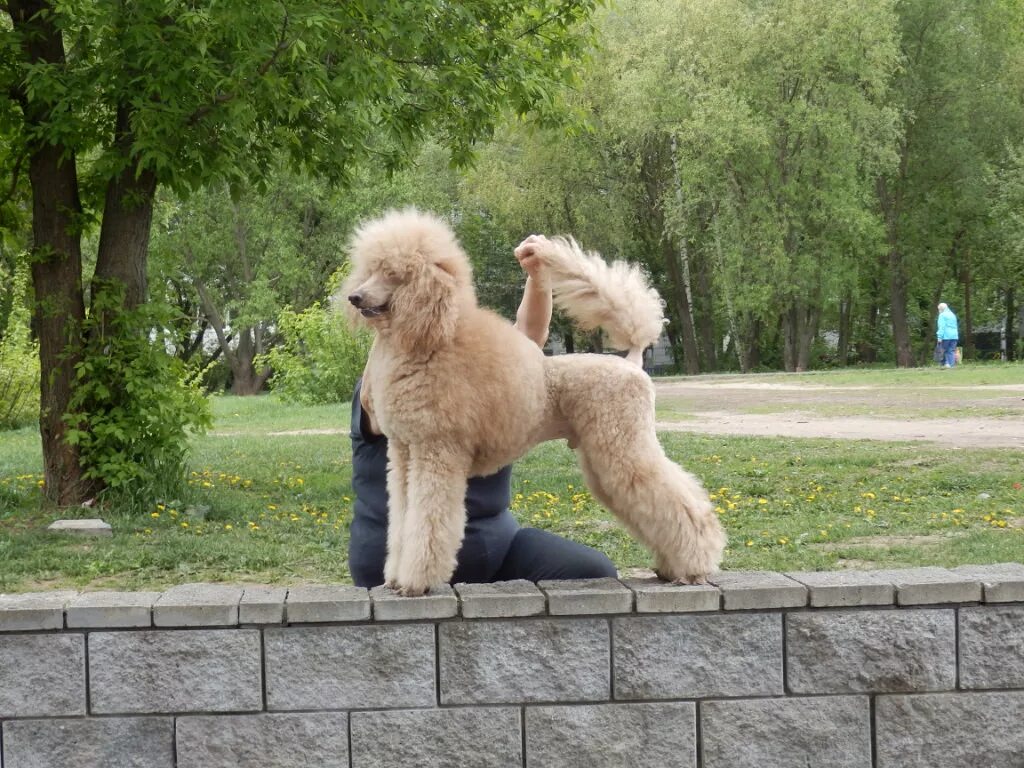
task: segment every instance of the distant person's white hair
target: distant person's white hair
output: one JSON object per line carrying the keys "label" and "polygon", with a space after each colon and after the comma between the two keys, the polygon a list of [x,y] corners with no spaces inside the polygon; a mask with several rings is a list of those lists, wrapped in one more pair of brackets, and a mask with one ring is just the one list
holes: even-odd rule
{"label": "distant person's white hair", "polygon": [[941,312],[945,311],[948,309],[948,305],[943,302],[938,304],[938,310]]}

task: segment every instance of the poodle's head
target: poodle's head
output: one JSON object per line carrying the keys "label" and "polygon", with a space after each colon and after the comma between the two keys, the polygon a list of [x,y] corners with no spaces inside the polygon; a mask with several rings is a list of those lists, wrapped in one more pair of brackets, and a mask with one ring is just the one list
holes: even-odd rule
{"label": "poodle's head", "polygon": [[356,324],[365,324],[407,349],[434,349],[452,341],[461,309],[475,304],[470,264],[449,226],[434,216],[411,209],[402,211],[392,211],[359,227],[353,237],[350,248],[351,272],[338,293],[338,299],[347,303],[349,316]]}

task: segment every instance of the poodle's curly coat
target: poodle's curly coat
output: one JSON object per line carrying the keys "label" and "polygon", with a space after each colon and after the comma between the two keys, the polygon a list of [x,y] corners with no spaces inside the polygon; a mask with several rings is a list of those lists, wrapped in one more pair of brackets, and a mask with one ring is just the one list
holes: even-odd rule
{"label": "poodle's curly coat", "polygon": [[[377,332],[364,376],[364,391],[381,431],[388,437],[389,524],[385,582],[405,595],[418,595],[452,577],[465,526],[464,496],[468,477],[491,474],[545,440],[564,438],[576,449],[589,489],[655,554],[657,572],[662,578],[687,583],[701,582],[719,567],[726,536],[701,483],[666,457],[655,434],[653,385],[639,366],[617,357],[585,354],[545,357],[538,347],[499,315],[477,306],[470,265],[451,229],[438,218],[413,210],[391,212],[358,228],[351,245],[352,270],[339,295],[348,300],[351,317]],[[637,268],[621,263],[608,265],[597,254],[584,254],[573,241],[553,238],[537,252],[551,276],[555,301],[585,327],[603,326],[616,345],[631,348],[633,357],[657,338],[662,326],[661,301]]]}

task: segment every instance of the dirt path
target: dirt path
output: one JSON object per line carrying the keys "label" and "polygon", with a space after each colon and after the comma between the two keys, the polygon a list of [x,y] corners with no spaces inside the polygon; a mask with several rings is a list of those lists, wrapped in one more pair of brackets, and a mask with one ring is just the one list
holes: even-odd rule
{"label": "dirt path", "polygon": [[[751,435],[932,442],[957,447],[1007,447],[1024,449],[1024,385],[914,388],[900,387],[795,385],[751,382],[695,381],[656,382],[659,406],[671,403],[681,420],[659,420],[658,430],[730,435]],[[996,418],[972,415],[969,408],[976,403],[1004,408],[1012,415]],[[875,409],[886,415],[833,416],[845,406],[854,410]],[[954,417],[928,418],[933,413],[958,414]],[[816,407],[830,410],[829,416],[814,412]],[[751,409],[771,410],[771,413],[750,413]],[[907,418],[892,418],[893,413],[904,413]]]}

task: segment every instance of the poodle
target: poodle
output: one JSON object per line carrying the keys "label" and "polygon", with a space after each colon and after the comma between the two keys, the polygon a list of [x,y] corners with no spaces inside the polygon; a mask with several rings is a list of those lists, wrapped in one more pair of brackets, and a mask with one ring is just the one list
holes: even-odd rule
{"label": "poodle", "polygon": [[622,521],[630,532],[654,553],[659,578],[680,583],[702,583],[718,568],[727,539],[701,482],[666,457],[655,434],[653,384],[638,364],[644,348],[655,341],[663,327],[662,302],[637,267],[620,262],[609,265],[597,254],[585,254],[573,240],[532,236],[519,247],[541,259],[551,277],[554,302],[585,328],[603,327],[614,347],[629,350],[628,358],[588,353],[549,357],[504,318],[477,305],[470,264],[451,229],[437,217],[414,210],[393,211],[358,228],[351,242],[351,272],[338,294],[354,322],[366,324],[376,332],[362,384],[380,431],[388,437],[389,520],[385,583],[405,596],[418,596],[452,577],[465,526],[464,499],[468,477],[491,474],[547,439],[567,439],[576,452],[590,492]]}

